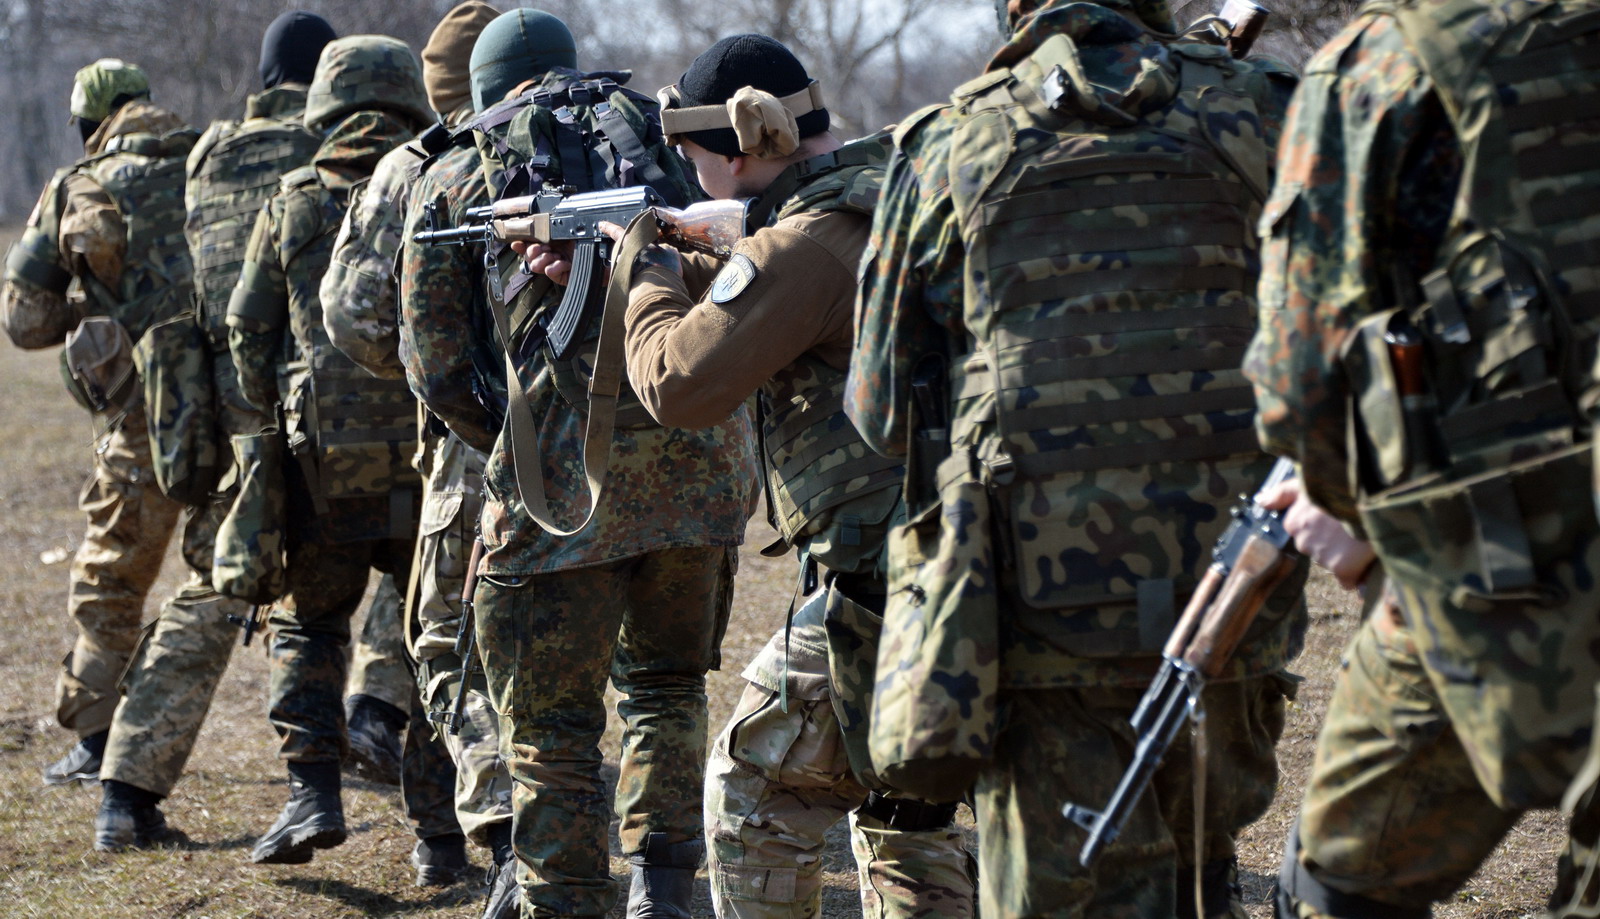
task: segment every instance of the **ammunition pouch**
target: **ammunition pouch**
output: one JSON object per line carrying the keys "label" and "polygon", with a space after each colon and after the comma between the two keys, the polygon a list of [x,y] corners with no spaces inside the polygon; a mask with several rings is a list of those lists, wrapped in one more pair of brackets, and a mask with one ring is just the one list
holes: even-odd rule
{"label": "ammunition pouch", "polygon": [[257,605],[268,604],[282,595],[286,586],[286,490],[283,472],[285,439],[278,427],[271,427],[259,433],[232,436],[238,491],[233,505],[220,526],[215,541],[211,584],[219,593]]}
{"label": "ammunition pouch", "polygon": [[888,534],[888,553],[892,560],[869,728],[871,758],[877,775],[890,787],[931,802],[955,802],[965,794],[992,753],[998,729],[998,692],[1000,672],[998,568],[992,535],[990,494],[971,452],[957,449],[938,466],[938,502],[927,506]]}
{"label": "ammunition pouch", "polygon": [[74,331],[68,334],[62,354],[61,363],[64,382],[76,401],[90,411],[110,417],[121,414],[138,398],[139,392],[135,371],[133,342],[122,322],[106,316],[91,316],[82,320]]}
{"label": "ammunition pouch", "polygon": [[203,505],[209,500],[223,465],[217,441],[218,426],[216,396],[210,351],[205,335],[193,311],[186,311],[152,326],[134,348],[134,357],[143,385],[153,470],[160,488],[168,497],[189,505]]}

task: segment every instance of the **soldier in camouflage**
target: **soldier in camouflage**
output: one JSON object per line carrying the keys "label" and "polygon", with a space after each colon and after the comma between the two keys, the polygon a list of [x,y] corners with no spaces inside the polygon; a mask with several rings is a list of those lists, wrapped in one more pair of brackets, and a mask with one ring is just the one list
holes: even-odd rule
{"label": "soldier in camouflage", "polygon": [[[714,425],[733,415],[753,396],[760,399],[768,500],[784,539],[769,552],[798,548],[802,580],[824,567],[828,589],[813,596],[770,641],[743,674],[750,684],[711,752],[705,806],[713,904],[719,917],[819,917],[824,833],[848,813],[865,916],[972,916],[974,887],[960,833],[951,825],[956,805],[931,805],[885,793],[870,769],[864,729],[885,589],[881,568],[884,534],[900,506],[901,462],[871,452],[843,414],[842,401],[859,262],[882,177],[888,139],[881,135],[843,146],[830,131],[820,88],[786,47],[762,35],[724,38],[698,57],[668,94],[663,129],[696,167],[701,186],[718,198],[752,197],[754,234],[737,245],[727,268],[705,255],[650,249],[632,276],[626,327],[629,374],[634,390],[658,422],[689,427]],[[533,268],[560,272],[566,265],[541,247],[529,247]],[[737,94],[742,101],[731,117],[726,102]]]}
{"label": "soldier in camouflage", "polygon": [[[83,738],[65,758],[45,770],[49,784],[104,778],[104,800],[95,822],[95,848],[105,850],[147,845],[171,834],[157,805],[175,783],[208,706],[216,678],[182,668],[192,628],[246,612],[244,604],[222,598],[209,586],[211,544],[218,517],[205,507],[188,508],[182,547],[190,576],[149,632],[138,629],[143,604],[183,508],[155,487],[142,394],[132,378],[130,347],[154,322],[182,313],[192,296],[191,265],[182,234],[182,164],[195,139],[177,117],[152,105],[143,71],[119,60],[105,58],[75,76],[71,112],[85,139],[86,159],[58,174],[44,193],[26,232],[6,260],[3,310],[6,329],[16,344],[34,349],[69,342],[64,365],[82,369],[78,348],[90,339],[84,317],[109,317],[123,345],[89,357],[124,361],[128,371],[118,389],[87,390],[105,425],[95,445],[95,469],[79,502],[90,521],[75,559],[69,607],[81,633],[58,684],[58,720]],[[155,680],[171,677],[159,712],[149,706]],[[118,706],[119,675],[126,674],[131,705]]]}
{"label": "soldier in camouflage", "polygon": [[[431,151],[418,138],[383,156],[366,187],[357,193],[335,243],[331,266],[320,287],[329,340],[376,377],[404,378],[398,347],[396,262],[401,246],[411,184],[424,169],[451,170],[451,160],[466,163],[470,177],[480,177],[478,156],[471,146]],[[433,420],[424,422],[418,456],[423,485],[421,524],[416,550],[407,637],[424,705],[436,723],[449,715],[463,673],[455,642],[460,625],[460,597],[480,506],[484,455]],[[466,701],[457,734],[438,729],[455,764],[457,817],[468,838],[493,852],[498,867],[511,859],[511,784],[499,751],[498,721],[479,673]],[[476,37],[499,12],[484,2],[466,2],[454,8],[439,24],[422,53],[424,82],[431,105],[443,117],[443,128],[432,129],[430,145],[443,146],[447,129],[459,127],[473,113],[468,62]],[[455,295],[470,298],[482,281],[458,289]],[[478,194],[473,203],[488,203]]]}
{"label": "soldier in camouflage", "polygon": [[[476,632],[494,708],[502,714],[502,749],[514,780],[513,823],[524,916],[602,916],[616,900],[607,858],[607,797],[597,745],[606,723],[602,692],[608,674],[620,692],[624,739],[615,798],[622,848],[635,864],[628,916],[687,916],[689,895],[702,851],[701,795],[707,739],[704,673],[715,666],[731,598],[735,554],[750,510],[755,473],[749,420],[742,412],[714,427],[694,431],[658,426],[630,396],[619,411],[601,496],[593,506],[583,467],[587,377],[596,350],[593,330],[573,361],[557,361],[536,341],[517,341],[507,383],[528,400],[511,406],[504,433],[473,349],[494,346],[474,305],[459,292],[482,272],[469,266],[481,253],[435,254],[408,240],[402,254],[401,355],[413,388],[432,412],[468,444],[489,454],[481,529],[486,548],[475,598]],[[430,166],[413,192],[407,236],[420,222],[419,204],[445,193],[444,219],[458,221],[475,192],[459,184],[472,172],[501,184],[514,166],[528,166],[542,178],[591,189],[624,181],[633,168],[648,166],[680,180],[665,193],[683,195],[685,167],[656,141],[643,162],[562,153],[610,151],[611,137],[594,127],[607,111],[640,115],[655,107],[640,95],[611,90],[601,111],[582,89],[591,76],[576,73],[572,35],[557,18],[521,9],[494,20],[480,37],[471,55],[474,101],[483,110],[526,79],[544,78],[484,145],[505,160]],[[540,277],[513,299],[512,316],[538,320],[562,299]],[[523,496],[542,487],[554,509],[553,534],[535,520]],[[525,440],[511,433],[526,421],[536,430]],[[527,460],[536,472],[519,480],[517,464]],[[492,370],[507,366],[503,355],[493,352]]]}
{"label": "soldier in camouflage", "polygon": [[[1008,39],[984,75],[958,88],[951,104],[919,112],[900,126],[869,245],[844,406],[869,444],[889,454],[910,454],[909,522],[889,535],[889,595],[872,721],[872,760],[884,772],[895,742],[938,740],[916,736],[919,711],[892,708],[884,692],[943,641],[959,662],[899,696],[992,716],[952,742],[953,762],[970,763],[980,842],[980,912],[991,915],[1244,916],[1234,870],[1234,835],[1269,805],[1278,774],[1273,750],[1293,683],[1283,670],[1304,634],[1303,569],[1269,600],[1222,681],[1208,684],[1201,699],[1209,727],[1205,808],[1196,814],[1192,742],[1179,737],[1119,836],[1090,868],[1077,863],[1084,832],[1062,816],[1062,803],[1107,801],[1135,750],[1128,720],[1159,662],[1158,653],[1238,493],[1252,488],[1272,463],[1254,443],[1251,394],[1237,368],[1254,325],[1255,223],[1270,185],[1271,155],[1294,79],[1280,64],[1235,61],[1215,45],[1177,38],[1165,0],[997,3]],[[907,767],[903,779],[932,779],[941,766]],[[921,623],[943,624],[923,637]]]}
{"label": "soldier in camouflage", "polygon": [[[1298,542],[1350,586],[1364,579],[1375,608],[1348,647],[1280,877],[1279,917],[1421,917],[1463,885],[1526,809],[1579,804],[1551,905],[1594,915],[1595,813],[1591,773],[1567,793],[1593,742],[1594,688],[1600,676],[1600,589],[1590,574],[1600,562],[1600,529],[1589,503],[1572,498],[1591,487],[1591,423],[1572,396],[1588,385],[1596,351],[1596,161],[1572,145],[1595,134],[1580,112],[1600,85],[1594,3],[1481,0],[1366,3],[1353,22],[1309,62],[1286,127],[1273,196],[1262,221],[1261,327],[1245,363],[1259,402],[1258,426],[1266,449],[1297,460],[1303,485],[1277,497]],[[1383,576],[1365,578],[1374,551]]]}
{"label": "soldier in camouflage", "polygon": [[[307,97],[305,125],[325,135],[310,166],[290,171],[258,217],[228,309],[229,340],[243,397],[261,412],[273,412],[281,401],[293,461],[284,469],[288,511],[286,595],[272,614],[270,712],[290,774],[292,795],[277,823],[258,841],[251,858],[258,863],[305,863],[317,848],[335,847],[345,839],[338,767],[346,752],[342,706],[350,619],[373,567],[402,579],[408,572],[416,509],[415,474],[406,461],[415,438],[415,406],[404,387],[372,380],[327,342],[317,290],[353,184],[369,175],[378,160],[430,120],[415,58],[404,44],[385,36],[356,36],[334,41],[324,49]],[[417,827],[420,860],[466,871],[466,859],[452,809]],[[280,394],[277,371],[287,338],[295,349],[285,393]]]}

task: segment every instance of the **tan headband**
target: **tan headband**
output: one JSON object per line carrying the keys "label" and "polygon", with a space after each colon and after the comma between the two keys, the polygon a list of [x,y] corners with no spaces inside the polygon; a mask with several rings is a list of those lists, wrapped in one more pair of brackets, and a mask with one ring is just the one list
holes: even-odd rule
{"label": "tan headband", "polygon": [[[669,137],[702,131],[733,128],[735,119],[728,103],[684,108],[668,108],[669,102],[678,98],[676,84],[662,89],[658,96],[661,102],[662,132]],[[796,118],[825,107],[819,82],[812,80],[804,89],[776,100]]]}

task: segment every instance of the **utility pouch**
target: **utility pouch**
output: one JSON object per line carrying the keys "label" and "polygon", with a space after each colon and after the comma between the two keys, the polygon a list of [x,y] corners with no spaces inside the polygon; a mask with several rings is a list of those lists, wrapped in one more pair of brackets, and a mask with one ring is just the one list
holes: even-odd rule
{"label": "utility pouch", "polygon": [[235,502],[219,528],[215,543],[212,571],[212,587],[220,593],[257,605],[267,604],[281,596],[285,588],[285,536],[286,492],[283,470],[285,439],[278,428],[273,427],[256,434],[234,435],[232,442],[239,487]]}
{"label": "utility pouch", "polygon": [[[831,700],[843,735],[848,761],[858,780],[869,789],[881,787],[871,763],[868,726],[872,705],[875,669],[883,622],[882,617],[867,605],[856,601],[840,585],[837,576],[829,586],[824,621],[827,640],[828,676]],[[881,603],[881,596],[871,599]]]}
{"label": "utility pouch", "polygon": [[105,316],[91,316],[82,320],[75,330],[68,334],[62,354],[62,372],[69,391],[78,402],[90,411],[109,416],[117,415],[129,407],[138,394],[133,355],[133,343],[125,327],[118,320]]}
{"label": "utility pouch", "polygon": [[938,500],[889,533],[888,550],[892,562],[869,730],[870,755],[878,776],[891,788],[930,802],[943,803],[961,799],[992,754],[997,730],[997,693],[999,682],[999,586],[992,534],[990,496],[970,452],[958,449],[939,464],[937,471]]}
{"label": "utility pouch", "polygon": [[1472,475],[1428,476],[1364,499],[1359,506],[1362,523],[1390,578],[1422,592],[1447,598],[1452,606],[1483,614],[1504,603],[1554,607],[1566,601],[1562,571],[1582,556],[1600,531],[1589,495],[1592,486],[1592,445],[1586,442]]}
{"label": "utility pouch", "polygon": [[205,505],[216,486],[222,464],[217,441],[217,409],[211,354],[202,328],[191,310],[153,325],[134,347],[134,358],[143,386],[153,470],[158,484],[166,496],[189,505]]}

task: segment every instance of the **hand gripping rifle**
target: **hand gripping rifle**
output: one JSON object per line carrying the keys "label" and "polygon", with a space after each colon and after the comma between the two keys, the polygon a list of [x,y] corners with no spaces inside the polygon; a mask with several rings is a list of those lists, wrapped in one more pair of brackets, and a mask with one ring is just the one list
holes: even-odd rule
{"label": "hand gripping rifle", "polygon": [[450,735],[457,736],[465,719],[464,712],[470,678],[482,669],[476,646],[476,633],[474,607],[474,596],[478,580],[478,573],[485,547],[481,534],[474,541],[470,554],[460,598],[460,616],[454,650],[461,662],[461,675],[451,709],[449,713],[430,712],[429,721],[445,724]]}
{"label": "hand gripping rifle", "polygon": [[677,246],[727,258],[734,243],[747,234],[748,200],[720,200],[696,203],[682,209],[668,207],[664,199],[647,185],[575,194],[570,187],[548,186],[538,194],[501,199],[493,204],[467,209],[468,223],[444,230],[433,226],[435,210],[427,211],[428,229],[413,236],[415,242],[431,244],[460,244],[522,241],[546,243],[569,240],[574,243],[571,274],[564,297],[546,329],[546,338],[558,360],[568,359],[603,304],[606,287],[606,267],[612,256],[612,240],[598,229],[602,221],[626,228],[634,217],[648,209],[654,210],[662,230],[662,239]]}
{"label": "hand gripping rifle", "polygon": [[1298,556],[1278,511],[1267,510],[1258,503],[1259,495],[1295,475],[1292,463],[1279,458],[1255,499],[1243,498],[1232,510],[1233,521],[1217,542],[1211,563],[1163,649],[1163,664],[1130,720],[1138,739],[1135,754],[1105,808],[1099,812],[1068,802],[1061,813],[1090,833],[1079,852],[1080,865],[1091,866],[1104,846],[1115,840],[1121,828],[1149,784],[1168,747],[1195,708],[1206,681],[1220,676],[1265,601],[1295,566]]}

